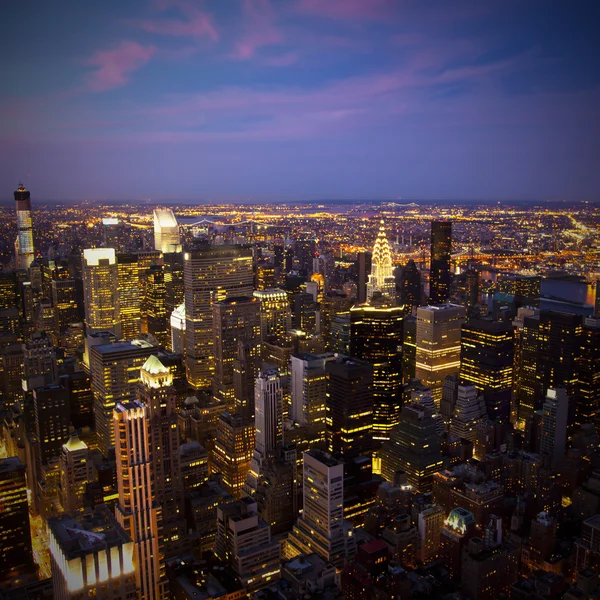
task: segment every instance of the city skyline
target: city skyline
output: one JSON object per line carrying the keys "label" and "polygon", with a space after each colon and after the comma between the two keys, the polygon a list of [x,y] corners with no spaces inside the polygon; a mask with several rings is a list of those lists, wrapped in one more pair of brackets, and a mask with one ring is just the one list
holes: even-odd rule
{"label": "city skyline", "polygon": [[[10,85],[0,97],[0,108],[7,117],[0,128],[0,143],[12,150],[0,166],[0,187],[12,191],[20,179],[41,198],[59,201],[97,200],[164,201],[254,201],[357,199],[571,200],[598,201],[599,177],[595,164],[600,136],[595,116],[600,79],[592,61],[599,47],[593,26],[598,8],[591,2],[579,3],[577,11],[561,3],[433,3],[428,10],[393,0],[248,0],[230,3],[165,0],[151,2],[136,0],[126,4],[112,2],[86,6],[71,1],[58,7],[39,1],[25,7],[13,3],[3,8],[0,73]],[[20,44],[22,24],[27,22],[28,44]]]}

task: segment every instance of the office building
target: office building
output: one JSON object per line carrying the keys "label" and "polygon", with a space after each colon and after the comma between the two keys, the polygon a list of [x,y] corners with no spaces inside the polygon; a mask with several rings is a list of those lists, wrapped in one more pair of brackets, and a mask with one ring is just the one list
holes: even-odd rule
{"label": "office building", "polygon": [[526,423],[540,407],[538,400],[538,390],[539,384],[537,366],[539,351],[539,310],[524,308],[519,308],[516,318],[513,322],[515,334],[514,390],[516,399],[517,427],[523,430]]}
{"label": "office building", "polygon": [[22,377],[25,384],[25,389],[29,390],[35,386],[54,383],[57,378],[58,372],[56,351],[51,338],[46,332],[36,332],[29,336],[22,346],[23,360],[23,368]]}
{"label": "office building", "polygon": [[165,266],[154,264],[144,273],[145,283],[145,296],[142,303],[142,329],[149,334],[155,337],[159,344],[167,349],[171,349],[171,325],[170,320],[171,314],[168,310],[167,305],[167,290],[165,282]]}
{"label": "office building", "polygon": [[237,356],[233,363],[233,389],[235,412],[239,414],[245,419],[249,421],[253,421],[255,412],[255,402],[254,397],[255,385],[255,381],[259,373],[261,363],[261,351],[260,344],[255,340],[246,342],[238,341]]}
{"label": "office building", "polygon": [[146,408],[148,414],[150,451],[154,484],[153,498],[162,506],[163,523],[163,538],[165,546],[165,556],[168,558],[177,554],[185,534],[185,520],[183,512],[183,490],[181,482],[180,443],[176,391],[173,385],[173,377],[170,371],[157,356],[151,355],[145,362],[140,372],[137,393],[137,398]]}
{"label": "office building", "polygon": [[465,319],[465,308],[459,305],[447,304],[436,306],[418,307],[417,314],[416,341],[416,358],[415,375],[423,384],[431,389],[438,408],[441,400],[444,378],[460,371],[461,327]]}
{"label": "office building", "polygon": [[479,394],[477,388],[473,385],[458,385],[456,392],[456,399],[450,420],[449,430],[450,434],[460,439],[465,439],[475,443],[477,439],[477,432],[479,424],[484,422],[487,416],[485,404],[483,396]]}
{"label": "office building", "polygon": [[357,302],[360,304],[367,302],[367,288],[368,278],[372,268],[372,253],[368,251],[358,253],[357,268],[358,272],[357,295]]}
{"label": "office building", "polygon": [[493,420],[506,421],[510,420],[510,410],[512,391],[514,356],[514,337],[512,324],[508,322],[499,322],[486,319],[470,319],[462,325],[461,342],[461,355],[460,376],[461,382],[473,384],[479,392],[483,393],[488,417]]}
{"label": "office building", "polygon": [[287,293],[284,290],[276,288],[268,288],[261,290],[255,290],[253,296],[260,302],[261,340],[266,340],[273,337],[279,340],[283,339],[291,328],[291,310]]}
{"label": "office building", "polygon": [[110,448],[114,446],[114,432],[112,422],[113,410],[117,402],[126,402],[135,398],[136,394],[136,385],[139,379],[141,368],[150,355],[158,353],[158,348],[143,340],[96,345],[91,348],[90,359],[90,370],[94,400],[94,412],[95,426],[99,448],[106,456]]}
{"label": "office building", "polygon": [[356,546],[352,528],[344,519],[343,503],[344,493],[344,464],[326,453],[314,449],[303,454],[303,511],[287,541],[286,553],[290,558],[302,554],[316,553],[324,560],[338,567],[353,556]]}
{"label": "office building", "polygon": [[21,578],[35,573],[27,496],[26,468],[16,456],[0,459],[0,513],[0,588],[19,581]]}
{"label": "office building", "polygon": [[82,267],[86,331],[88,335],[96,332],[109,331],[120,337],[119,279],[118,274],[118,267],[115,250],[111,248],[84,249]]}
{"label": "office building", "polygon": [[391,299],[395,298],[396,284],[393,268],[392,259],[392,250],[386,234],[384,221],[382,219],[374,247],[371,262],[371,269],[366,288],[366,300],[369,301],[378,293],[382,296]]}
{"label": "office building", "polygon": [[400,288],[399,292],[400,302],[406,312],[411,312],[422,304],[421,274],[414,261],[411,258],[401,270],[400,275]]}
{"label": "office building", "polygon": [[344,460],[351,460],[360,456],[370,456],[373,449],[373,367],[370,363],[345,356],[339,356],[333,360],[328,360],[325,366],[327,379],[326,420],[326,435],[329,452],[341,455]]}
{"label": "office building", "polygon": [[148,407],[135,400],[117,404],[113,412],[114,438],[120,442],[115,449],[116,457],[118,492],[118,503],[115,511],[118,522],[134,544],[133,553],[138,597],[150,600],[161,600],[168,597],[168,584],[165,573],[164,554],[162,534],[162,509],[156,497],[151,450],[151,430]]}
{"label": "office building", "polygon": [[463,550],[466,546],[471,538],[475,537],[477,523],[473,513],[461,507],[456,507],[450,511],[449,515],[440,531],[440,557],[451,575],[452,579],[460,580],[462,571],[462,560]]}
{"label": "office building", "polygon": [[213,303],[222,301],[229,297],[252,296],[253,286],[252,249],[239,246],[198,246],[184,254],[184,265],[186,328],[186,374],[189,382],[194,388],[210,387],[214,373],[214,350],[212,308]]}
{"label": "office building", "polygon": [[53,596],[55,600],[78,600],[92,597],[101,600],[128,600],[135,597],[143,598],[152,597],[137,595],[134,552],[134,545],[130,537],[117,522],[107,506],[101,504],[92,512],[78,517],[65,515],[49,519],[48,524],[50,539],[50,553],[52,572]]}
{"label": "office building", "polygon": [[181,304],[171,313],[170,318],[171,342],[171,350],[178,354],[183,355],[185,351],[185,331],[186,325],[185,304]]}
{"label": "office building", "polygon": [[590,423],[600,411],[600,370],[598,366],[600,362],[600,317],[586,318],[583,327],[578,372],[578,391],[576,407],[575,422],[579,424]]}
{"label": "office building", "polygon": [[320,332],[320,315],[319,304],[315,300],[313,294],[309,293],[298,293],[293,295],[294,319],[294,328],[310,336],[315,335]]}
{"label": "office building", "polygon": [[217,534],[215,544],[215,554],[232,568],[248,593],[255,591],[279,579],[281,549],[279,543],[271,538],[270,526],[258,516],[257,503],[248,497],[217,507]]}
{"label": "office building", "polygon": [[155,209],[153,213],[154,227],[154,249],[164,253],[174,253],[181,252],[182,248],[180,238],[179,226],[172,210],[168,209]]}
{"label": "office building", "polygon": [[90,375],[86,372],[82,370],[69,373],[60,376],[58,382],[67,392],[69,405],[70,421],[72,425],[75,429],[81,429],[86,427],[93,429],[94,425],[93,402],[94,404]]}
{"label": "office building", "polygon": [[121,337],[126,340],[130,340],[138,337],[141,332],[142,304],[143,295],[141,291],[140,280],[140,265],[137,254],[133,253],[120,253],[116,255],[117,262],[119,305],[119,311],[121,326]]}
{"label": "office building", "polygon": [[384,443],[378,455],[381,459],[381,474],[388,482],[394,482],[397,472],[402,471],[406,473],[407,482],[411,485],[420,493],[431,491],[433,474],[442,468],[442,459],[440,445],[440,437],[437,430],[436,421],[430,411],[418,405],[410,404],[403,407],[398,425],[392,430],[390,440]]}
{"label": "office building", "polygon": [[77,283],[75,279],[61,279],[52,280],[51,285],[51,291],[52,303],[54,314],[54,330],[59,333],[63,333],[70,324],[80,321],[79,307],[77,297]]}
{"label": "office building", "polygon": [[449,221],[432,221],[431,228],[431,247],[430,270],[430,303],[433,305],[439,305],[447,302],[449,297],[451,280],[451,273],[450,266],[452,243],[452,223]]}
{"label": "office building", "polygon": [[524,275],[513,273],[500,273],[498,277],[498,292],[518,298],[521,306],[539,307],[541,291],[541,276],[537,275]]}
{"label": "office building", "polygon": [[367,361],[373,365],[373,438],[377,440],[387,440],[390,436],[390,432],[398,422],[402,401],[402,351],[403,329],[403,311],[401,307],[382,307],[362,305],[350,309],[351,321],[350,352],[351,356]]}
{"label": "office building", "polygon": [[213,393],[215,397],[232,409],[234,405],[234,366],[239,350],[239,343],[253,345],[257,355],[260,336],[260,303],[253,297],[230,297],[220,302],[213,303],[213,324],[215,369],[213,383]]}
{"label": "office building", "polygon": [[16,263],[17,269],[28,269],[35,258],[30,193],[21,183],[18,188],[14,193],[14,197],[16,205],[17,235],[15,246]]}
{"label": "office building", "polygon": [[67,441],[62,447],[60,458],[60,499],[64,512],[71,514],[83,508],[84,504],[84,498],[87,484],[92,481],[92,465],[88,462],[89,454],[89,450],[87,445],[73,432]]}
{"label": "office building", "polygon": [[559,469],[562,465],[565,458],[567,438],[567,430],[569,407],[569,396],[564,388],[549,388],[547,392],[546,399],[543,405],[542,427],[541,436],[541,454],[549,456],[553,469]]}
{"label": "office building", "polygon": [[419,537],[419,558],[425,565],[439,557],[440,548],[440,532],[444,523],[445,517],[444,512],[441,506],[433,502],[429,502],[420,509],[416,508],[416,518]]}
{"label": "office building", "polygon": [[63,444],[69,439],[70,429],[70,417],[69,396],[67,391],[63,386],[56,384],[45,386],[33,389],[33,401],[35,424],[35,431],[39,446],[39,456],[42,464],[46,464],[59,455]]}
{"label": "office building", "polygon": [[335,289],[325,291],[321,304],[320,317],[320,326],[321,332],[326,348],[331,348],[332,340],[332,329],[333,321],[338,314],[348,313],[354,299],[344,291]]}

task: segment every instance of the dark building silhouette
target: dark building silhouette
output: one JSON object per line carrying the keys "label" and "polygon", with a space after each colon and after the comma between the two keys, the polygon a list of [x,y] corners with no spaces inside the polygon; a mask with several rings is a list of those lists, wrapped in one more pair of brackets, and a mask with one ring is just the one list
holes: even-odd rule
{"label": "dark building silhouette", "polygon": [[367,296],[367,287],[368,277],[371,272],[372,262],[372,253],[368,251],[358,253],[358,280],[357,299],[358,303],[362,303],[366,302]]}
{"label": "dark building silhouette", "polygon": [[412,258],[401,270],[399,286],[400,288],[400,304],[403,305],[406,311],[410,312],[421,304],[421,274]]}
{"label": "dark building silhouette", "polygon": [[447,301],[449,297],[451,279],[450,268],[450,264],[452,237],[452,225],[450,221],[433,221],[431,227],[431,251],[430,274],[430,304],[441,304]]}

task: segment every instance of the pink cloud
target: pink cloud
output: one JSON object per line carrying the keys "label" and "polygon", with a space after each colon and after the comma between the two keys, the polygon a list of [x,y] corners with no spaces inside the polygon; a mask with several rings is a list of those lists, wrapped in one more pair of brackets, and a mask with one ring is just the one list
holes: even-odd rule
{"label": "pink cloud", "polygon": [[171,6],[175,7],[186,17],[181,19],[166,19],[142,20],[133,22],[134,25],[147,32],[178,37],[208,38],[214,41],[219,40],[219,35],[210,15],[189,2],[178,0],[160,4],[158,9],[165,10]]}
{"label": "pink cloud", "polygon": [[257,50],[264,47],[281,44],[284,40],[284,36],[275,24],[275,14],[270,4],[269,0],[244,0],[244,22],[245,24],[244,31],[238,41],[234,44],[234,48],[229,57],[235,60],[247,60],[255,56]]}
{"label": "pink cloud", "polygon": [[298,0],[297,9],[300,13],[313,14],[322,17],[336,19],[379,19],[385,17],[388,11],[393,5],[393,0]]}
{"label": "pink cloud", "polygon": [[127,83],[131,74],[143,67],[152,57],[156,51],[155,46],[145,46],[133,41],[123,41],[121,44],[109,50],[98,51],[85,63],[97,69],[87,76],[87,85],[89,90],[93,92],[103,92],[119,87]]}

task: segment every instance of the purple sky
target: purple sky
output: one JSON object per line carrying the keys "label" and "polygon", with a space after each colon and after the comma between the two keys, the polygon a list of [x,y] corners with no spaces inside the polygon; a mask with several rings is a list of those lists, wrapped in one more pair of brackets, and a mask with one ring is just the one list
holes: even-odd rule
{"label": "purple sky", "polygon": [[600,199],[600,44],[597,32],[599,2],[418,0],[117,0],[5,1],[0,9],[0,144],[0,184],[7,199],[22,178],[36,199],[268,200],[333,198],[514,199]]}

